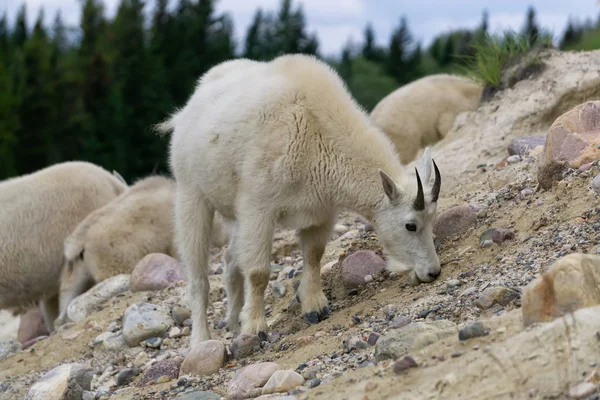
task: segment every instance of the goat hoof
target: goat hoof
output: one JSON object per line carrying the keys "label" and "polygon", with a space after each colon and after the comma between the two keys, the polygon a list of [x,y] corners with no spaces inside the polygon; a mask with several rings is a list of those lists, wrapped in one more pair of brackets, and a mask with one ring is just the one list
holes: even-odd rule
{"label": "goat hoof", "polygon": [[258,333],[258,336],[261,341],[262,342],[263,342],[267,341],[267,337],[268,338],[266,333],[262,331]]}
{"label": "goat hoof", "polygon": [[306,313],[304,317],[304,321],[310,324],[316,324],[318,323],[320,319],[319,317],[319,313],[315,311],[311,311],[313,312]]}

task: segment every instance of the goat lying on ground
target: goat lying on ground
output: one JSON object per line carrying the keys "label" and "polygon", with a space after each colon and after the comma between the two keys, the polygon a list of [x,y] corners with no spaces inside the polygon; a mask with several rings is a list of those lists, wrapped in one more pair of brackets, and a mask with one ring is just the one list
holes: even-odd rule
{"label": "goat lying on ground", "polygon": [[177,182],[175,236],[182,259],[189,269],[188,295],[193,317],[192,348],[210,337],[207,320],[209,285],[207,273],[209,240],[213,214],[217,212],[235,223],[226,257],[226,287],[228,298],[228,328],[235,333],[241,332],[257,334],[264,339],[267,331],[264,306],[264,292],[269,281],[272,240],[276,225],[298,230],[303,253],[304,267],[298,294],[306,320],[315,323],[329,314],[328,302],[321,288],[320,262],[337,215],[342,208],[357,212],[373,223],[389,255],[388,269],[398,271],[413,270],[420,281],[431,282],[440,274],[440,264],[433,244],[432,223],[435,217],[441,179],[435,162],[435,182],[431,188],[428,184],[432,169],[432,160],[426,150],[415,181],[410,182],[389,138],[371,123],[366,113],[356,103],[337,74],[327,65],[313,57],[304,55],[285,55],[268,62],[234,60],[217,65],[202,77],[186,106],[156,128],[163,133],[172,132],[170,147],[170,165]]}

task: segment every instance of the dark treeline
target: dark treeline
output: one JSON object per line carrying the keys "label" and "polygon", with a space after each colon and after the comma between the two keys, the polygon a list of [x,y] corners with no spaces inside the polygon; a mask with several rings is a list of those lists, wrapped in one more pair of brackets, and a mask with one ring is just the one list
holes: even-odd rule
{"label": "dark treeline", "polygon": [[[188,99],[200,75],[219,62],[236,57],[268,60],[285,53],[302,53],[320,55],[318,37],[307,30],[304,9],[290,0],[282,0],[277,10],[257,10],[240,46],[233,39],[233,19],[227,14],[217,14],[213,0],[158,0],[148,4],[142,0],[121,0],[115,18],[107,19],[102,0],[82,0],[80,26],[66,27],[58,13],[50,26],[44,25],[44,10],[31,21],[23,4],[11,27],[5,14],[0,21],[0,179],[31,172],[60,161],[87,160],[118,171],[129,181],[149,173],[156,168],[162,173],[167,173],[167,137],[159,138],[150,127]],[[484,12],[480,26],[473,30],[463,29],[439,35],[426,50],[412,38],[408,21],[401,17],[386,46],[380,46],[371,25],[365,27],[363,42],[358,45],[349,42],[336,60],[326,60],[336,67],[356,98],[367,110],[371,110],[380,99],[401,85],[428,74],[458,71],[465,57],[473,56],[473,45],[487,33],[488,15]],[[561,47],[573,49],[599,32],[598,24],[570,22],[561,41]],[[530,8],[522,32],[534,37],[538,31],[534,10]],[[149,21],[143,9],[153,6]]]}

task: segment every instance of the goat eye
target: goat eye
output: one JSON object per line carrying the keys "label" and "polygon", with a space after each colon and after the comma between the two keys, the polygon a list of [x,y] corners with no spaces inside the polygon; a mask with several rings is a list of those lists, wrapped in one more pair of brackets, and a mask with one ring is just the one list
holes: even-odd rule
{"label": "goat eye", "polygon": [[413,231],[413,232],[417,230],[416,224],[412,223],[407,223],[405,226],[408,231]]}

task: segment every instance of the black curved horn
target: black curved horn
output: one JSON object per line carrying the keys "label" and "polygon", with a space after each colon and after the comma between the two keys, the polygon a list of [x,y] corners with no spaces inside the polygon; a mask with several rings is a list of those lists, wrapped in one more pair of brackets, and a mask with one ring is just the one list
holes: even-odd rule
{"label": "black curved horn", "polygon": [[417,211],[419,211],[424,210],[425,206],[425,204],[423,188],[422,184],[417,168],[415,168],[416,176],[417,180],[418,188],[417,194],[413,204],[413,208]]}
{"label": "black curved horn", "polygon": [[441,185],[441,176],[438,168],[434,160],[432,160],[434,166],[435,172],[435,180],[432,189],[432,202],[437,202],[439,196]]}

